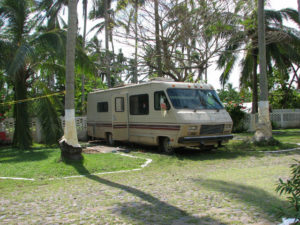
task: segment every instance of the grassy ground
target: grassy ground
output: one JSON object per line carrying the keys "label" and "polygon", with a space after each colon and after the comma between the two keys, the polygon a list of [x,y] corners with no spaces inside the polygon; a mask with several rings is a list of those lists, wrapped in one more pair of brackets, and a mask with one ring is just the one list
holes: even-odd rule
{"label": "grassy ground", "polygon": [[[291,216],[293,211],[289,209],[285,196],[280,196],[274,191],[279,178],[287,179],[291,173],[289,167],[294,159],[300,159],[300,151],[270,154],[249,150],[244,146],[236,144],[242,142],[235,141],[221,149],[208,152],[201,152],[195,149],[180,150],[174,155],[170,156],[158,154],[155,148],[143,148],[139,147],[131,148],[130,154],[146,158],[152,158],[153,162],[141,171],[126,173],[105,175],[63,180],[14,181],[0,180],[0,224],[53,224],[57,223],[76,224],[186,224],[278,224],[281,216]],[[300,139],[300,130],[288,130],[278,134],[277,138],[284,142],[298,143]],[[243,138],[250,134],[242,134]],[[0,152],[0,162],[3,156]]]}
{"label": "grassy ground", "polygon": [[126,170],[136,168],[143,164],[145,160],[130,158],[111,153],[109,154],[83,154],[85,160],[78,162],[74,162],[70,161],[66,163],[60,162],[60,151],[58,148],[36,147],[24,151],[7,147],[0,149],[0,177],[19,177],[24,178],[45,179],[63,177],[67,176],[82,175],[111,171]]}

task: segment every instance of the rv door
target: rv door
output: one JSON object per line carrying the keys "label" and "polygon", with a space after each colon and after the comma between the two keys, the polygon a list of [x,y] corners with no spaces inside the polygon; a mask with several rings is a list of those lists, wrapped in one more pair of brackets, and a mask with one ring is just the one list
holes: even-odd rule
{"label": "rv door", "polygon": [[127,141],[128,139],[128,131],[129,127],[128,122],[128,94],[119,94],[113,96],[111,105],[113,106],[112,111],[112,124],[113,138],[114,140]]}

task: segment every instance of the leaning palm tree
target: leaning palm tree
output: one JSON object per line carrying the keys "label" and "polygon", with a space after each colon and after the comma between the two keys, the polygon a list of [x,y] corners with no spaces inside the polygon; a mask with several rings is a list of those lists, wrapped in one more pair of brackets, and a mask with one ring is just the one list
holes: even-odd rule
{"label": "leaning palm tree", "polygon": [[3,57],[0,57],[2,68],[9,79],[14,88],[14,98],[16,102],[14,106],[15,128],[13,139],[13,145],[22,149],[30,147],[32,140],[30,133],[28,108],[26,100],[28,96],[28,89],[31,83],[30,80],[35,75],[37,75],[35,66],[45,59],[39,55],[40,51],[42,48],[45,56],[55,53],[57,58],[63,53],[59,51],[62,49],[63,35],[55,29],[47,32],[35,33],[35,22],[30,14],[31,12],[31,1],[23,0],[2,0],[0,3],[0,20],[5,22],[0,32],[1,37],[0,42],[1,53]]}
{"label": "leaning palm tree", "polygon": [[60,141],[61,151],[61,155],[62,159],[68,158],[78,160],[83,159],[81,154],[82,150],[78,142],[75,119],[74,94],[75,60],[75,50],[77,31],[77,0],[69,0],[68,5],[69,12],[68,13],[68,30],[67,35],[66,58],[66,83],[65,87],[66,91],[65,100],[65,122],[64,135]]}

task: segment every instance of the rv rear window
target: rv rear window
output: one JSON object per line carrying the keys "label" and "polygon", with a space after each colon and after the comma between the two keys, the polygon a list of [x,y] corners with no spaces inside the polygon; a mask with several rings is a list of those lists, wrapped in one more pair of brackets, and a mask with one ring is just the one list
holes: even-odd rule
{"label": "rv rear window", "polygon": [[97,105],[97,112],[108,112],[108,102],[98,102]]}
{"label": "rv rear window", "polygon": [[138,95],[130,96],[130,114],[133,115],[145,115],[149,114],[149,98],[147,94],[141,94],[143,95]]}

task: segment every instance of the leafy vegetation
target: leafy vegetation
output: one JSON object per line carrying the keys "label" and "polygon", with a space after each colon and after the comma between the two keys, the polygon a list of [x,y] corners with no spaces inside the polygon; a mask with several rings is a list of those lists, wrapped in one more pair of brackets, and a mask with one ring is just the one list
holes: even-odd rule
{"label": "leafy vegetation", "polygon": [[289,196],[287,198],[292,207],[296,210],[295,217],[298,220],[300,220],[300,161],[295,159],[295,163],[291,165],[291,178],[284,181],[280,178],[279,180],[279,184],[277,185],[276,190],[280,195],[285,194]]}
{"label": "leafy vegetation", "polygon": [[[231,88],[220,90],[220,96],[223,101],[239,104],[252,98],[254,113],[259,91],[257,84],[260,79],[257,72],[258,61],[256,8],[253,1],[248,0],[204,1],[172,1],[168,2],[156,0],[154,4],[141,0],[119,1],[114,4],[109,0],[98,0],[92,2],[91,12],[87,11],[87,0],[82,0],[84,23],[92,19],[96,24],[90,31],[78,29],[76,41],[74,106],[77,115],[85,115],[86,109],[87,93],[97,88],[105,88],[125,83],[141,82],[159,75],[179,81],[190,82],[206,81],[209,77],[208,68],[213,65],[214,59],[219,56],[218,65],[224,69],[220,79],[224,85],[239,58],[238,54],[243,53],[240,94]],[[0,46],[2,50],[0,54],[0,104],[1,117],[12,117],[16,118],[14,141],[16,147],[27,149],[32,143],[28,123],[32,117],[45,117],[38,115],[40,104],[35,101],[24,102],[16,104],[10,102],[38,97],[46,93],[36,84],[43,83],[49,88],[47,94],[65,91],[66,58],[66,34],[67,24],[62,15],[68,5],[67,0],[42,0],[38,1],[26,0],[3,0],[0,4]],[[265,10],[266,17],[268,77],[270,97],[272,108],[295,108],[299,106],[299,95],[294,88],[300,88],[298,71],[300,66],[299,46],[300,40],[297,29],[286,26],[284,22],[288,20],[299,24],[297,13],[294,9]],[[134,56],[124,51],[115,49],[115,37],[134,50]],[[53,106],[58,116],[63,116],[64,112],[61,107]],[[65,104],[64,95],[58,97],[61,106]],[[105,41],[100,38],[99,34],[104,32]],[[143,26],[146,20],[148,26]],[[133,46],[130,40],[135,40]],[[52,100],[47,103],[54,104]]]}

